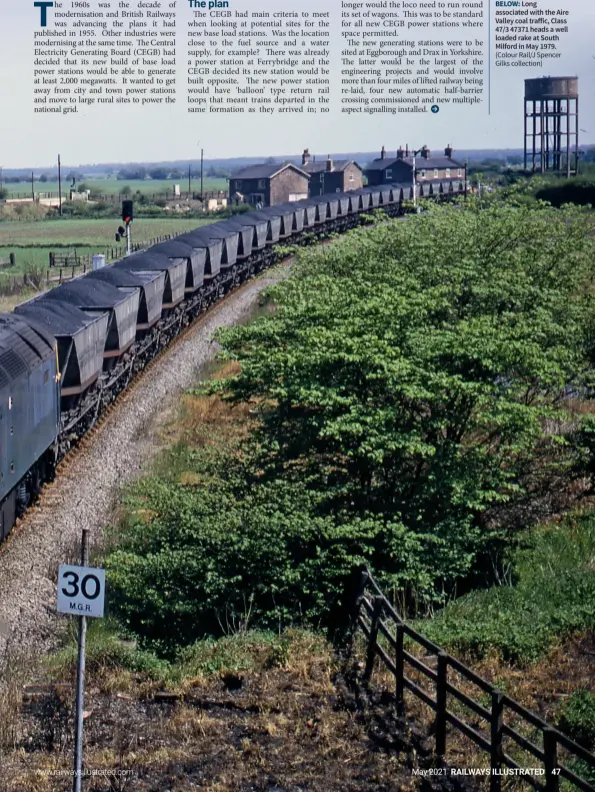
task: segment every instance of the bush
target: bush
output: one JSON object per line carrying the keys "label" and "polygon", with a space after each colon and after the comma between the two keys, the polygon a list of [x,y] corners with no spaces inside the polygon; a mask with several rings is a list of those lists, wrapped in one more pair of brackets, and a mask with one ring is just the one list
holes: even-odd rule
{"label": "bush", "polygon": [[483,657],[495,651],[505,660],[523,665],[538,660],[554,642],[577,631],[595,629],[595,577],[592,566],[595,555],[595,515],[569,519],[559,526],[536,529],[524,548],[516,551],[510,560],[516,585],[493,587],[487,590],[473,592],[451,603],[433,619],[419,624],[419,629],[437,643],[457,652],[477,657]]}
{"label": "bush", "polygon": [[[422,612],[446,601],[458,584],[477,570],[482,557],[493,561],[535,515],[549,509],[591,451],[586,437],[577,441],[581,421],[564,397],[570,383],[575,392],[591,381],[594,328],[591,291],[595,259],[586,212],[492,206],[478,210],[440,206],[424,214],[354,232],[330,246],[321,246],[305,254],[295,268],[295,276],[271,291],[277,310],[255,322],[220,334],[226,357],[239,361],[238,375],[213,386],[234,401],[251,404],[259,425],[242,449],[242,457],[195,454],[193,472],[199,486],[155,478],[139,486],[132,504],[134,514],[121,546],[106,559],[114,609],[131,629],[160,650],[253,625],[269,628],[298,624],[333,625],[342,605],[347,577],[357,564],[369,563],[382,585]],[[555,579],[531,577],[524,589],[499,589],[486,600],[468,600],[466,628],[448,621],[453,644],[470,635],[467,645],[479,653],[496,644],[509,657],[531,658],[545,646],[552,632],[578,628],[593,617],[593,581],[578,567],[565,569]],[[491,632],[501,613],[502,640]],[[527,616],[517,616],[522,595]]]}
{"label": "bush", "polygon": [[234,633],[252,626],[268,629],[279,629],[303,623],[318,625],[341,604],[345,578],[357,558],[369,526],[363,525],[336,528],[331,520],[316,515],[310,496],[303,488],[280,481],[261,486],[247,486],[240,482],[240,470],[232,472],[233,462],[223,458],[217,461],[195,458],[195,474],[205,484],[199,488],[151,478],[141,484],[131,501],[132,516],[118,547],[105,561],[109,583],[111,611],[149,646],[164,653],[172,652],[172,646],[189,644],[204,637]]}
{"label": "bush", "polygon": [[595,746],[595,694],[587,690],[581,690],[573,693],[564,703],[558,716],[558,726],[574,740],[589,750],[593,750]]}
{"label": "bush", "polygon": [[577,177],[567,180],[560,180],[543,187],[536,192],[536,199],[548,202],[554,206],[560,207],[566,204],[591,205],[595,205],[595,180],[592,178],[584,178]]}
{"label": "bush", "polygon": [[[115,622],[108,620],[94,620],[89,627],[86,649],[86,669],[88,674],[97,677],[111,671],[124,670],[143,675],[150,679],[159,679],[167,675],[168,664],[151,653],[136,648],[134,641],[125,640],[120,635],[122,631]],[[76,671],[78,648],[76,643],[73,639],[67,646],[49,658],[48,662],[53,671],[62,676],[72,677]]]}

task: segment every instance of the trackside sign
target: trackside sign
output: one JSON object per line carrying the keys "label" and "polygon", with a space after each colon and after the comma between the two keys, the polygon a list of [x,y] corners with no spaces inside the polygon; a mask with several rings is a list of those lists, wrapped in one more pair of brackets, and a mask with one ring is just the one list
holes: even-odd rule
{"label": "trackside sign", "polygon": [[57,608],[59,612],[77,616],[96,617],[102,618],[104,614],[105,586],[105,571],[101,569],[78,566],[62,565],[59,567]]}

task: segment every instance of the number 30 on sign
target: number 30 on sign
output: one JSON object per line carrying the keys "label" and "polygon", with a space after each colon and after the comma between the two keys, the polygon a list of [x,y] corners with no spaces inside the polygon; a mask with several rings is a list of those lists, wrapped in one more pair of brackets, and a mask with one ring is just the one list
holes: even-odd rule
{"label": "number 30 on sign", "polygon": [[88,617],[103,617],[104,613],[105,585],[105,571],[101,569],[67,565],[61,565],[59,569],[58,584],[58,599],[57,608],[59,612]]}

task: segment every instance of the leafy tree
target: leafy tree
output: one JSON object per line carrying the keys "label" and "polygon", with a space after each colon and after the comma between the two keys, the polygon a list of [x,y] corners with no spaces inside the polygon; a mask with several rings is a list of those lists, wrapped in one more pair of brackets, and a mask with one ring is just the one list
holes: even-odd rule
{"label": "leafy tree", "polygon": [[149,171],[149,176],[154,180],[163,180],[167,179],[169,175],[169,171],[164,168],[156,168]]}
{"label": "leafy tree", "polygon": [[132,193],[132,189],[129,185],[125,185],[120,191],[120,194],[128,196]]}
{"label": "leafy tree", "polygon": [[324,509],[341,522],[372,519],[377,526],[376,538],[366,551],[374,566],[388,574],[394,586],[434,598],[471,570],[479,552],[496,537],[505,538],[546,505],[552,480],[567,474],[571,459],[564,388],[580,389],[590,382],[590,353],[593,325],[592,279],[595,262],[589,215],[576,210],[559,212],[539,206],[536,210],[494,205],[479,211],[440,206],[419,217],[357,232],[327,249],[306,254],[296,277],[273,290],[278,306],[274,316],[221,334],[226,354],[241,361],[241,373],[226,384],[233,399],[260,401],[259,466],[267,480],[282,478],[304,482],[323,497]]}
{"label": "leafy tree", "polygon": [[355,231],[331,244],[300,255],[292,278],[269,291],[276,310],[255,322],[220,333],[225,357],[240,360],[240,374],[214,386],[234,401],[250,402],[257,426],[240,450],[214,460],[204,452],[191,454],[198,485],[152,479],[140,486],[122,546],[106,560],[113,606],[131,628],[158,646],[253,624],[281,626],[300,621],[328,624],[341,604],[345,579],[354,566],[366,561],[411,611],[444,601],[455,585],[469,576],[488,552],[496,557],[520,528],[557,508],[570,483],[595,469],[595,423],[573,407],[580,395],[591,392],[595,334],[592,286],[595,264],[592,221],[587,211],[576,208],[558,211],[537,202],[531,208],[470,200],[457,206],[436,206],[425,213]]}

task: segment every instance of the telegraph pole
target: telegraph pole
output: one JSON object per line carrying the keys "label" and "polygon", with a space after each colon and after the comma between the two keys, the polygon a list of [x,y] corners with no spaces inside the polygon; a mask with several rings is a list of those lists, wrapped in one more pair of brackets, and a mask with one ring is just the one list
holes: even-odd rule
{"label": "telegraph pole", "polygon": [[34,188],[34,174],[32,171],[31,176],[31,185],[32,197],[33,203],[35,199]]}
{"label": "telegraph pole", "polygon": [[59,203],[59,213],[62,217],[62,202],[61,179],[61,158],[59,153],[58,155],[58,181]]}
{"label": "telegraph pole", "polygon": [[189,164],[188,173],[188,200],[191,200],[192,195],[191,190],[191,164]]}
{"label": "telegraph pole", "polygon": [[412,175],[413,203],[414,209],[418,214],[420,211],[417,202],[416,175],[416,156],[424,150],[425,146],[420,149],[412,151]]}
{"label": "telegraph pole", "polygon": [[201,192],[201,202],[204,202],[203,179],[203,165],[204,161],[203,156],[203,148],[201,148]]}

